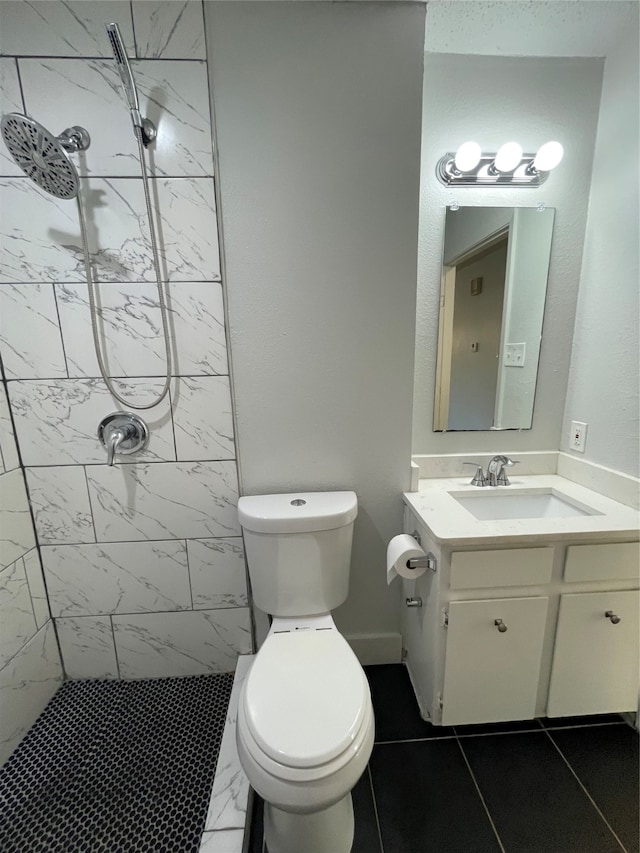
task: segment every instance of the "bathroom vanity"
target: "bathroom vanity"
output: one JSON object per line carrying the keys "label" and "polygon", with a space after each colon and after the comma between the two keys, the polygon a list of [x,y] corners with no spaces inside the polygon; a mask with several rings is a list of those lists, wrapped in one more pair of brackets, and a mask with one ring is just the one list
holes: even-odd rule
{"label": "bathroom vanity", "polygon": [[403,580],[403,597],[415,606],[403,607],[403,632],[407,663],[422,715],[437,725],[463,724],[638,710],[639,670],[639,577],[638,512],[558,475],[512,477],[510,487],[470,488],[468,478],[420,480],[419,492],[405,493],[404,532],[419,535],[423,550],[433,555],[432,567],[416,580]]}

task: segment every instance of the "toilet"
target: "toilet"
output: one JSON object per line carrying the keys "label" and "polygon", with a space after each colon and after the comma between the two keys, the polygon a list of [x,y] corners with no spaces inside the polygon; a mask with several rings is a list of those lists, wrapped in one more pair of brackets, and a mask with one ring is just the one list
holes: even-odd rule
{"label": "toilet", "polygon": [[366,768],[374,742],[374,719],[368,683],[359,661],[332,621],[331,611],[347,599],[353,526],[358,511],[355,492],[318,492],[242,497],[238,503],[254,604],[273,618],[269,633],[254,660],[240,692],[236,734],[240,762],[253,788],[264,800],[264,834],[268,853],[348,853],[352,848],[354,825],[351,791]]}

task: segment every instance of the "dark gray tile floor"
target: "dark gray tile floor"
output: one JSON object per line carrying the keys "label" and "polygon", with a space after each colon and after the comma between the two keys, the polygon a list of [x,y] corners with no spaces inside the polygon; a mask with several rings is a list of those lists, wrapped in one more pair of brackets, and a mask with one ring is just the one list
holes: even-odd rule
{"label": "dark gray tile floor", "polygon": [[[364,667],[369,679],[376,718],[376,741],[369,766],[353,792],[356,829],[352,853],[640,853],[639,827],[639,743],[637,733],[616,715],[450,727],[435,727],[421,719],[405,667],[398,665]],[[256,798],[249,853],[262,853],[262,803]]]}

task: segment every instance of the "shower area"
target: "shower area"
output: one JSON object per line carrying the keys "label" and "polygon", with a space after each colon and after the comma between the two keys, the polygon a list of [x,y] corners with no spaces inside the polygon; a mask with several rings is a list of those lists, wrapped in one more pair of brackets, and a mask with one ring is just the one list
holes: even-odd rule
{"label": "shower area", "polygon": [[216,218],[212,131],[201,0],[109,2],[9,1],[0,4],[0,112],[4,117],[0,150],[0,602],[0,763],[6,762],[52,698],[69,727],[83,700],[93,736],[83,747],[95,756],[109,739],[101,709],[109,706],[127,729],[137,708],[144,706],[168,739],[175,721],[160,721],[161,685],[183,684],[183,695],[167,701],[179,721],[185,718],[184,696],[222,697],[223,719],[237,657],[253,649],[244,556],[236,511],[238,480]]}

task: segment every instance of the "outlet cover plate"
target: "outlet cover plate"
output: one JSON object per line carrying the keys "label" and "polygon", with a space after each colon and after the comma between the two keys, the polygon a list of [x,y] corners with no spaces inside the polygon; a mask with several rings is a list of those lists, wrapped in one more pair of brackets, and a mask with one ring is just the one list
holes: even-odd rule
{"label": "outlet cover plate", "polygon": [[518,367],[524,367],[526,351],[526,344],[524,343],[510,343],[506,344],[504,362],[505,366]]}
{"label": "outlet cover plate", "polygon": [[571,421],[571,430],[569,446],[571,450],[583,453],[585,452],[586,437],[587,431],[587,424],[583,422]]}

